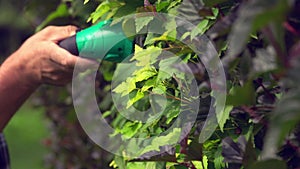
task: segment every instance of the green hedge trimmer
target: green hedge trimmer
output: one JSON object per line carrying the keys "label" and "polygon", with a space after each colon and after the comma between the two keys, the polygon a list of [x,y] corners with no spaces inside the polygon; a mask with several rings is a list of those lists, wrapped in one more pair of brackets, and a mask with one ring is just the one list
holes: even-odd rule
{"label": "green hedge trimmer", "polygon": [[131,39],[126,36],[122,28],[122,23],[115,24],[111,26],[112,20],[108,20],[106,21],[102,21],[95,25],[78,32],[73,36],[69,38],[62,40],[58,45],[67,50],[71,53],[78,56],[88,58],[96,59],[100,59],[115,62],[120,62],[133,53],[134,49],[134,39]]}

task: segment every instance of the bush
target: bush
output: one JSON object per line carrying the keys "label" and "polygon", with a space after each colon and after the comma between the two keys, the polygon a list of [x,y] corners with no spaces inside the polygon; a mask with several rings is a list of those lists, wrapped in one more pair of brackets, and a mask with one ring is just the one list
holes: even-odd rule
{"label": "bush", "polygon": [[[88,20],[89,24],[82,22],[76,22],[85,26],[101,20],[116,19],[134,13],[141,13],[133,19],[122,19],[124,28],[131,25],[136,33],[143,32],[136,40],[135,52],[130,61],[136,64],[116,64],[103,61],[97,75],[96,91],[99,107],[110,124],[115,130],[115,135],[129,136],[120,138],[128,144],[120,151],[127,156],[114,156],[114,158],[92,142],[81,128],[73,108],[70,89],[57,91],[46,89],[40,91],[44,104],[47,108],[47,115],[53,122],[51,126],[52,136],[49,141],[52,152],[47,159],[47,167],[52,168],[119,168],[247,168],[299,168],[299,126],[300,116],[298,115],[300,94],[297,72],[300,67],[298,56],[300,55],[299,44],[300,31],[299,26],[299,1],[271,0],[230,0],[226,1],[220,0],[156,0],[149,1],[127,0],[85,1],[85,5],[74,0],[61,3],[55,12],[51,14],[42,25],[43,26],[57,17]],[[206,70],[208,64],[216,63],[215,58],[221,59],[226,82],[210,81],[215,69]],[[121,114],[119,104],[133,117],[152,119],[151,123],[143,123],[139,120],[129,120]],[[204,42],[211,42],[216,50],[215,57],[211,57],[203,50],[210,46]],[[160,107],[162,114],[155,120],[155,114],[140,114],[147,110]],[[151,24],[158,22],[163,34],[150,33]],[[184,121],[185,128],[175,127],[164,135],[160,135],[177,123],[177,119]],[[155,138],[149,142],[131,142],[130,137]],[[155,12],[171,14],[180,17],[171,17],[159,23],[160,16]],[[181,19],[195,25],[192,30]],[[198,88],[191,88],[189,84],[194,84]],[[209,127],[216,128],[211,134]],[[197,115],[193,119],[189,119],[194,113]],[[200,57],[196,50],[202,52]],[[129,156],[133,152],[136,156]],[[207,41],[202,41],[205,36]],[[209,112],[212,107],[213,113]],[[195,119],[194,123],[189,123]]]}

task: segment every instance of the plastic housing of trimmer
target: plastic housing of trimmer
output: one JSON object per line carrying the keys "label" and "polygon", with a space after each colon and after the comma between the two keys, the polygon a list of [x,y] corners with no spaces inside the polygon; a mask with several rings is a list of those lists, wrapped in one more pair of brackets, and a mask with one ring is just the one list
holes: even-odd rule
{"label": "plastic housing of trimmer", "polygon": [[126,36],[122,28],[122,23],[112,24],[112,20],[106,20],[78,32],[73,36],[63,40],[59,42],[59,46],[67,50],[71,53],[78,56],[88,58],[105,60],[113,62],[122,62],[124,59],[132,54],[134,49],[134,44],[132,40]]}

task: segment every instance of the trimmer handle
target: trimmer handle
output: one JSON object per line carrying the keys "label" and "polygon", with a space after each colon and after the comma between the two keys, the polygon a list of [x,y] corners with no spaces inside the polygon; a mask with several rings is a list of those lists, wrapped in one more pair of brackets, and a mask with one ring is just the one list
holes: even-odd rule
{"label": "trimmer handle", "polygon": [[126,58],[133,53],[134,49],[134,45],[133,40],[129,39],[125,34],[122,28],[122,24],[118,23],[111,26],[112,19],[111,20],[103,21],[95,25],[85,29],[78,32],[73,36],[63,40],[59,42],[59,46],[67,50],[71,53],[78,56],[88,58],[97,59],[101,59],[114,62],[121,62]]}
{"label": "trimmer handle", "polygon": [[79,54],[79,53],[76,42],[76,35],[74,35],[70,37],[63,40],[58,43],[59,46],[65,49],[71,53],[72,54],[78,56]]}

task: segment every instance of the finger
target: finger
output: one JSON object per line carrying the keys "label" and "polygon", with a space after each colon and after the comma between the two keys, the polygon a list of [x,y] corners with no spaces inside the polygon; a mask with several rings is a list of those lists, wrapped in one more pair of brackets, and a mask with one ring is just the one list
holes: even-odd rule
{"label": "finger", "polygon": [[71,36],[76,34],[77,27],[72,25],[67,25],[69,26],[49,26],[45,28],[40,32],[39,33],[40,38],[41,38],[53,41],[57,43],[59,41],[67,38]]}
{"label": "finger", "polygon": [[55,62],[60,65],[69,69],[74,69],[76,65],[76,71],[82,72],[88,69],[96,70],[98,67],[98,63],[97,61],[73,55],[66,50],[55,45],[56,46],[52,47],[56,49],[51,50],[50,57],[53,62]]}
{"label": "finger", "polygon": [[42,82],[42,83],[54,85],[62,85],[66,84],[71,81],[73,74],[73,70],[69,69],[67,69],[63,67],[62,66],[57,64],[49,63],[48,66],[45,66],[41,73],[42,80],[41,78]]}

